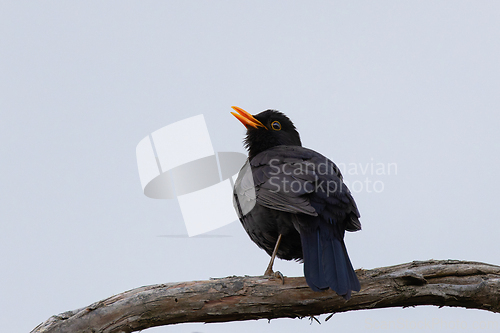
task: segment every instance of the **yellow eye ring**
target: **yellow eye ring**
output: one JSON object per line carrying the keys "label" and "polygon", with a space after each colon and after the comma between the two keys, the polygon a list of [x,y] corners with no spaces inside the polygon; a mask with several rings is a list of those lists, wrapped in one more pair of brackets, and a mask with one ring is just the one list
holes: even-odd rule
{"label": "yellow eye ring", "polygon": [[281,124],[277,121],[273,121],[271,124],[272,129],[277,131],[281,130]]}

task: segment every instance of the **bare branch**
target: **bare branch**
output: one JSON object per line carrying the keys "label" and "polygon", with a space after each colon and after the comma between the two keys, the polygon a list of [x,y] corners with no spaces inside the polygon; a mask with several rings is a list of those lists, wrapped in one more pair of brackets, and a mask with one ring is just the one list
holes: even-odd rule
{"label": "bare branch", "polygon": [[361,291],[346,301],[331,291],[313,292],[307,285],[303,277],[285,278],[285,285],[280,280],[263,277],[231,277],[199,281],[163,284],[141,287],[119,294],[80,309],[63,313],[52,317],[34,329],[31,333],[52,332],[131,332],[157,326],[189,322],[217,322],[238,321],[254,319],[292,318],[365,309],[425,305],[446,306],[482,309],[494,312],[500,312],[500,267],[482,263],[451,260],[441,261],[429,260],[367,270],[358,270],[357,274],[361,283]]}

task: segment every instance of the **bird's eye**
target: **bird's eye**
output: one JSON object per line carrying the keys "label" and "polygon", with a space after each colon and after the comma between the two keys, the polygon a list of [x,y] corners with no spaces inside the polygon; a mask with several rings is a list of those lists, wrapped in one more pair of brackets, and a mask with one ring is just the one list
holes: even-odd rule
{"label": "bird's eye", "polygon": [[271,126],[273,129],[279,131],[277,130],[281,130],[281,124],[277,121],[273,121],[271,124]]}

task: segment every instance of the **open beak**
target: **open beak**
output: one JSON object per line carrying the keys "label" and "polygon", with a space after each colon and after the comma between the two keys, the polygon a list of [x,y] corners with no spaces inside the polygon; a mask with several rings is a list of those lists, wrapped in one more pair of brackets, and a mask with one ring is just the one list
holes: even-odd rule
{"label": "open beak", "polygon": [[258,120],[249,113],[246,111],[238,107],[234,106],[232,106],[233,109],[239,113],[231,112],[231,113],[246,126],[250,126],[254,128],[262,127],[266,129],[267,131],[267,128]]}

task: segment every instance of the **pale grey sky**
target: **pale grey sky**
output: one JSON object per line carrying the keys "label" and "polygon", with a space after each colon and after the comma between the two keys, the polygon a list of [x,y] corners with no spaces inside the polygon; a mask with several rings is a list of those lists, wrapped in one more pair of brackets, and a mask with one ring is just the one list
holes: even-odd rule
{"label": "pale grey sky", "polygon": [[[304,145],[346,165],[346,182],[384,185],[378,193],[366,186],[353,191],[361,213],[362,231],[347,235],[346,241],[354,268],[372,268],[416,260],[437,259],[466,259],[498,264],[500,176],[498,172],[500,108],[500,3],[496,1],[312,1],[122,1],[51,2],[3,1],[0,5],[0,272],[0,326],[4,332],[27,332],[54,314],[84,306],[117,293],[143,285],[235,275],[261,275],[265,270],[269,257],[252,243],[238,221],[210,233],[223,238],[171,238],[162,236],[186,233],[177,200],[152,200],[142,194],[134,148],[149,133],[171,123],[195,115],[204,114],[215,151],[242,151],[243,127],[229,112],[234,104],[254,114],[268,108],[280,109],[296,123]],[[146,332],[277,332],[344,332],[386,331],[375,327],[374,322],[394,321],[400,325],[388,331],[445,332],[458,320],[464,333],[491,322],[500,326],[499,316],[483,311],[429,307],[414,308],[361,311],[338,314],[322,325],[291,319],[220,324],[190,324],[151,329]],[[301,263],[278,261],[275,267],[288,276],[302,275]],[[379,175],[370,168],[396,163],[397,173]],[[348,172],[353,163],[360,167],[357,172]],[[431,322],[430,328],[411,326]]]}

